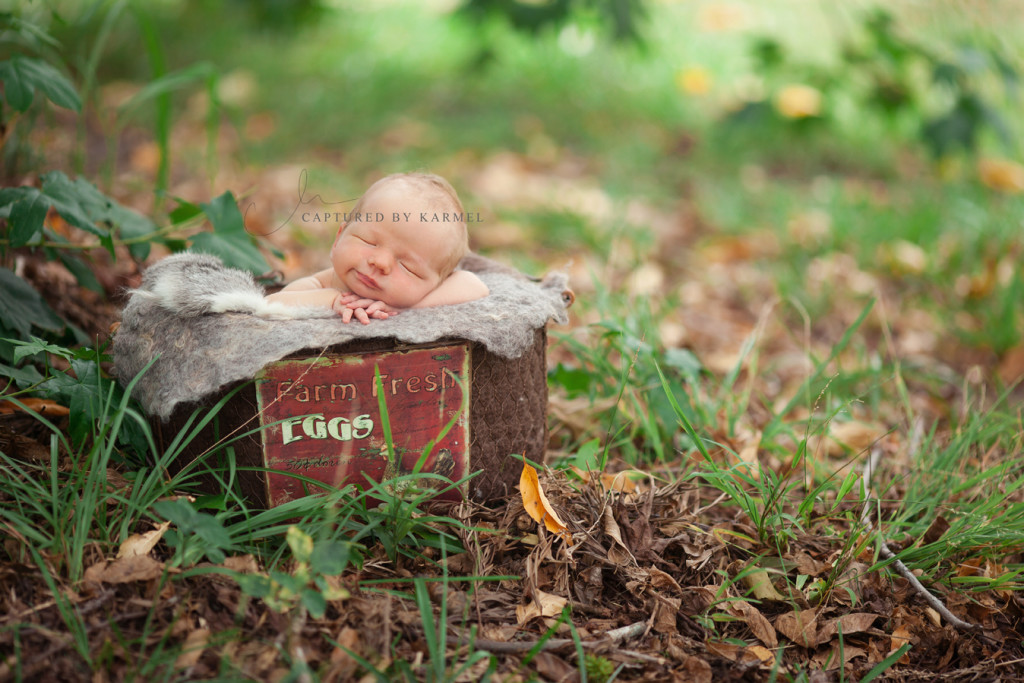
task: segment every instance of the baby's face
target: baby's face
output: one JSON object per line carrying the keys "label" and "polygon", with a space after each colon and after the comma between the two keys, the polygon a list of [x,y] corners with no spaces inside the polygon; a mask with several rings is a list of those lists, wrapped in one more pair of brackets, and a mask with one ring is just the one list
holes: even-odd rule
{"label": "baby's face", "polygon": [[[355,216],[339,232],[331,251],[332,268],[345,289],[363,297],[381,301],[396,308],[408,308],[419,302],[442,282],[441,268],[452,247],[454,230],[451,224],[429,221],[435,215],[413,197],[407,198],[383,191],[364,203],[359,216]],[[419,220],[424,210],[428,221]]]}

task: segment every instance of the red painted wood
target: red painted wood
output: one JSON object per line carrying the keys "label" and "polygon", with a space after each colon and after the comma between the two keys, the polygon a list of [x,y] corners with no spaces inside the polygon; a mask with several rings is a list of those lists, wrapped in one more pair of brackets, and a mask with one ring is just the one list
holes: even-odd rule
{"label": "red painted wood", "polygon": [[[430,440],[437,440],[419,471],[439,473],[456,482],[468,472],[469,458],[470,353],[467,345],[460,344],[358,354],[336,355],[279,361],[264,368],[256,379],[265,466],[272,471],[267,474],[268,501],[271,507],[323,489],[293,476],[299,475],[340,488],[349,483],[367,487],[366,476],[379,482],[414,470]],[[401,460],[389,458],[375,378],[375,367],[379,367],[394,448]],[[459,500],[462,494],[456,489],[440,495],[442,499]],[[454,420],[451,429],[439,439],[443,429]]]}

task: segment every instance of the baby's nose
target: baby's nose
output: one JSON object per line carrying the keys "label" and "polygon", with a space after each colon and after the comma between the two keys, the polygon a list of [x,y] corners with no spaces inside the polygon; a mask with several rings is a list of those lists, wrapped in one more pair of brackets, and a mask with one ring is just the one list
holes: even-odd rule
{"label": "baby's nose", "polygon": [[371,255],[370,260],[371,265],[387,275],[392,266],[392,259],[386,253],[380,252],[376,252]]}

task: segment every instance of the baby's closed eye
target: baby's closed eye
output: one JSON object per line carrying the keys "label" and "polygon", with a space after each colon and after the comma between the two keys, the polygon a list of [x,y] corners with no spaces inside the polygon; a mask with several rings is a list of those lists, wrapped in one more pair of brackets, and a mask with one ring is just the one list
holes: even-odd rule
{"label": "baby's closed eye", "polygon": [[403,261],[399,261],[399,264],[403,269],[414,277],[422,279],[422,276],[415,270]]}

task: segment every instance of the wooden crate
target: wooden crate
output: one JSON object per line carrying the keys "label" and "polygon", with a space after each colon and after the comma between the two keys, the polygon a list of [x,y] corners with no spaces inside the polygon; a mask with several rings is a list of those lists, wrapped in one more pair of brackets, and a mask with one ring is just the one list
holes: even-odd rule
{"label": "wooden crate", "polygon": [[[467,486],[441,494],[451,500],[466,496],[478,502],[499,501],[516,489],[522,462],[516,455],[542,462],[547,440],[546,330],[537,329],[533,346],[521,359],[505,359],[477,344],[454,339],[420,346],[399,345],[390,340],[361,341],[329,348],[325,353],[301,353],[266,366],[253,381],[238,384],[204,402],[204,409],[231,395],[214,420],[171,465],[172,472],[179,472],[202,454],[210,452],[208,462],[226,471],[229,453],[217,444],[227,435],[248,433],[232,443],[239,490],[254,506],[274,506],[319,488],[288,474],[293,473],[334,486],[386,479],[414,470],[428,443],[434,442],[419,471],[434,472],[455,481],[477,471]],[[178,407],[167,423],[153,422],[159,443],[168,445],[195,410],[195,406]],[[377,387],[383,390],[395,454],[388,453]],[[215,476],[200,477],[201,488],[214,494],[223,488]]]}

